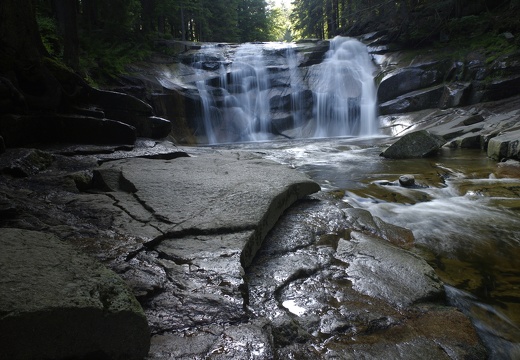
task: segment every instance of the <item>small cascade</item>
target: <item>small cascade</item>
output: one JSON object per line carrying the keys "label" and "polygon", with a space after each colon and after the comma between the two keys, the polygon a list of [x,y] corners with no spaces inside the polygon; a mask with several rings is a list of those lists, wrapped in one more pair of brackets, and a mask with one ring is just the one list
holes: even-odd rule
{"label": "small cascade", "polygon": [[225,69],[222,61],[222,57],[216,45],[207,45],[194,57],[194,61],[192,65],[195,69],[196,77],[195,84],[199,93],[201,101],[201,117],[208,144],[214,144],[221,141],[217,137],[219,126],[221,122],[221,115],[213,94],[214,88],[207,83],[206,78],[206,70],[213,70],[218,67],[220,75],[219,78],[220,80],[219,87],[225,87],[226,81]]}
{"label": "small cascade", "polygon": [[304,123],[305,106],[304,105],[304,96],[303,96],[305,88],[303,81],[302,75],[298,67],[298,59],[296,51],[293,47],[288,47],[286,51],[286,57],[289,70],[289,74],[291,93],[291,114],[293,118],[293,123],[295,128],[301,127]]}
{"label": "small cascade", "polygon": [[314,95],[314,109],[313,114],[316,121],[315,137],[353,136],[365,136],[377,134],[376,111],[376,90],[373,77],[374,67],[366,48],[361,42],[350,38],[337,37],[331,41],[330,48],[325,60],[320,64],[314,66],[312,70],[312,81],[309,85]]}
{"label": "small cascade", "polygon": [[318,137],[365,136],[377,134],[376,93],[373,76],[375,68],[365,46],[357,40],[338,37],[330,42],[330,49],[322,63],[308,67],[302,67],[302,57],[296,44],[256,44],[204,46],[193,59],[193,66],[197,75],[196,86],[201,99],[201,121],[209,144],[268,140],[280,135],[287,137]]}
{"label": "small cascade", "polygon": [[268,93],[270,89],[270,82],[262,50],[258,45],[252,44],[244,44],[237,51],[235,55],[235,59],[231,66],[231,84],[229,98],[226,99],[226,103],[227,111],[232,111],[233,116],[240,114],[245,117],[245,123],[246,127],[242,135],[244,140],[250,140],[254,141],[265,140],[270,126],[270,109]]}

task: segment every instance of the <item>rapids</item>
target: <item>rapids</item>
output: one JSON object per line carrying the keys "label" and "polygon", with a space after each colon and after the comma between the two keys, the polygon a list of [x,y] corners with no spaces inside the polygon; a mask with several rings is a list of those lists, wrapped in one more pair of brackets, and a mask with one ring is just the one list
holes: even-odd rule
{"label": "rapids", "polygon": [[[411,229],[415,238],[414,252],[428,261],[446,285],[448,301],[469,316],[493,359],[514,359],[520,355],[520,219],[520,179],[500,178],[495,162],[487,158],[485,153],[475,150],[444,150],[441,156],[429,159],[389,160],[378,156],[384,146],[384,137],[369,138],[317,139],[312,140],[282,141],[228,145],[228,148],[253,150],[263,153],[266,157],[304,172],[320,184],[323,190],[339,198],[343,203],[368,210],[385,221]],[[305,301],[294,301],[302,296],[296,288],[284,289],[283,306],[296,315],[304,314],[313,308],[312,295]],[[399,187],[397,179],[403,174],[414,174],[417,186],[410,188]],[[317,253],[308,258],[318,262],[324,254]],[[267,242],[265,253],[271,251]],[[305,241],[292,238],[291,242]]]}

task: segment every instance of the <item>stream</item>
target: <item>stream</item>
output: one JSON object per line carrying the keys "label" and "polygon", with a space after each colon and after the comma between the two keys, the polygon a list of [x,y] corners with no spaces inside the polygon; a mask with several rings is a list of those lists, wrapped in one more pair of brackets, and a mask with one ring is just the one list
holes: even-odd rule
{"label": "stream", "polygon": [[[379,155],[391,140],[379,133],[375,81],[377,56],[369,53],[367,47],[355,39],[337,37],[326,43],[309,44],[214,44],[186,54],[175,73],[164,72],[161,83],[165,88],[176,82],[200,95],[197,133],[198,143],[217,149],[251,151],[307,174],[323,188],[320,194],[297,203],[285,213],[267,237],[245,275],[248,291],[245,303],[253,317],[268,320],[279,358],[344,358],[342,354],[354,352],[356,358],[377,358],[384,353],[390,358],[456,358],[458,353],[469,358],[481,358],[482,354],[466,352],[458,348],[464,334],[449,334],[459,323],[467,322],[441,306],[445,299],[433,299],[431,294],[415,294],[411,278],[422,271],[399,272],[400,261],[416,254],[436,271],[428,276],[442,279],[447,301],[470,318],[489,354],[490,359],[520,359],[520,174],[506,175],[481,150],[445,150],[436,158],[405,160],[388,160]],[[399,245],[413,252],[397,258],[383,242],[370,256],[363,246],[366,227],[379,222]],[[365,263],[386,263],[381,272],[393,272],[382,280],[367,280],[355,259],[349,258],[349,247],[361,247],[359,256],[371,258]],[[403,188],[398,181],[401,175],[413,175],[416,185]],[[250,354],[269,359],[268,350],[256,347]],[[427,309],[403,299],[424,299]],[[393,277],[399,285],[385,283]],[[378,301],[382,298],[392,298],[390,302]],[[432,269],[426,264],[423,273]]]}
{"label": "stream", "polygon": [[[367,210],[384,221],[412,230],[416,245],[410,250],[428,261],[445,284],[448,302],[469,316],[492,359],[511,359],[520,358],[520,247],[520,179],[500,174],[496,163],[479,150],[445,150],[436,158],[405,160],[390,160],[379,156],[385,145],[385,137],[351,138],[292,140],[224,145],[219,147],[252,151],[306,173],[321,185],[323,193],[330,194],[341,204]],[[297,227],[309,227],[311,222],[321,222],[321,233],[330,235],[317,237],[323,245],[337,246],[337,239],[342,236],[335,210],[329,206],[301,207],[300,214],[289,214],[289,220],[281,222],[267,239],[256,260],[248,270],[250,287],[251,309],[263,315],[268,314],[272,322],[286,310],[300,317],[312,314],[320,319],[308,318],[307,323],[320,322],[307,327],[316,334],[329,334],[315,348],[316,352],[326,343],[329,350],[335,347],[330,342],[341,343],[337,336],[332,340],[330,327],[343,328],[354,325],[341,322],[347,315],[341,312],[350,306],[337,307],[341,301],[334,297],[324,300],[328,294],[341,292],[341,282],[347,280],[334,278],[339,264],[332,259],[328,246],[319,246]],[[305,277],[280,288],[265,280],[258,281],[259,274],[269,274],[275,279],[276,262],[288,263],[283,247],[292,249]],[[398,178],[404,174],[414,175],[417,184],[411,188],[399,187]],[[270,296],[277,299],[283,308],[271,303]],[[270,294],[269,288],[277,290]],[[343,314],[335,318],[334,313]]]}

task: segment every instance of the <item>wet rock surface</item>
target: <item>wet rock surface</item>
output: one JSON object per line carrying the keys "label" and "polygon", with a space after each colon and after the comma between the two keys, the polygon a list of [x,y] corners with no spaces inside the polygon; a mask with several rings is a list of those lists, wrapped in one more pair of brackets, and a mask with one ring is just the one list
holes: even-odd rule
{"label": "wet rock surface", "polygon": [[[198,152],[191,157],[181,156],[177,147],[146,140],[137,148],[116,159],[125,149],[80,146],[32,152],[50,161],[20,178],[3,171],[0,183],[1,227],[36,230],[47,236],[54,235],[103,262],[125,280],[141,303],[153,335],[151,357],[163,358],[164,352],[174,354],[186,350],[185,357],[192,358],[193,350],[176,348],[189,333],[203,340],[201,350],[209,346],[214,354],[234,352],[240,359],[245,353],[267,349],[266,334],[254,319],[250,319],[244,304],[247,297],[247,287],[244,281],[244,267],[250,263],[266,235],[286,208],[296,200],[320,189],[318,185],[300,173],[251,153],[227,152]],[[24,152],[13,152],[10,161],[2,165],[8,169],[27,157]],[[213,345],[220,343],[208,334],[215,334],[221,342],[215,351]],[[88,343],[89,333],[79,337]],[[77,358],[85,355],[79,347]],[[58,309],[56,317],[60,318],[62,311]],[[18,282],[24,284],[23,276]]]}
{"label": "wet rock surface", "polygon": [[384,158],[399,159],[416,158],[432,156],[446,143],[445,139],[438,135],[436,135],[424,130],[410,133],[403,136],[381,154]]}
{"label": "wet rock surface", "polygon": [[2,249],[0,256],[2,276],[0,280],[0,315],[0,356],[5,359],[27,359],[46,358],[50,359],[94,357],[116,359],[140,359],[147,355],[150,345],[150,335],[147,320],[139,304],[128,287],[118,276],[90,257],[79,253],[71,245],[61,241],[54,234],[18,229],[2,228],[0,242]]}
{"label": "wet rock surface", "polygon": [[421,259],[383,239],[382,231],[351,231],[360,227],[356,217],[348,216],[349,208],[342,209],[324,199],[314,199],[300,202],[286,213],[276,228],[272,231],[246,275],[249,288],[249,307],[254,315],[270,321],[274,358],[326,359],[331,358],[349,359],[362,357],[373,358],[486,358],[486,354],[468,320],[457,310],[444,306],[442,302],[443,286],[430,267]]}
{"label": "wet rock surface", "polygon": [[[383,357],[389,353],[398,358],[435,354],[436,358],[464,357],[485,358],[485,353],[468,319],[455,309],[444,305],[442,283],[431,274],[431,268],[407,250],[413,248],[413,236],[409,230],[388,224],[364,210],[356,209],[329,199],[325,194],[306,199],[306,195],[318,191],[320,187],[305,176],[285,166],[261,159],[254,151],[218,151],[206,149],[192,149],[190,156],[169,143],[144,140],[132,148],[101,146],[73,146],[34,151],[36,165],[41,158],[50,160],[21,178],[3,171],[0,184],[1,227],[35,230],[47,237],[53,234],[100,261],[119,275],[131,289],[143,308],[151,333],[149,359],[235,358],[244,359],[347,357],[354,352],[373,357]],[[27,158],[26,152],[14,152],[10,158]],[[385,259],[376,256],[385,248]],[[355,283],[373,284],[363,288]],[[346,244],[355,246],[346,252]]]}

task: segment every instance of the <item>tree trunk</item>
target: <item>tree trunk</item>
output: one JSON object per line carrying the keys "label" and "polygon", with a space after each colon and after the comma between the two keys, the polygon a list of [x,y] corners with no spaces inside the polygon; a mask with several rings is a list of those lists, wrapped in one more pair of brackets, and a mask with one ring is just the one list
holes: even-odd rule
{"label": "tree trunk", "polygon": [[63,57],[64,63],[74,70],[79,70],[79,43],[77,15],[78,11],[78,5],[77,0],[54,0],[54,7],[56,12],[56,16],[59,26],[60,31],[63,37],[64,45],[64,52]]}
{"label": "tree trunk", "polygon": [[82,19],[84,23],[84,28],[89,32],[99,27],[98,16],[98,7],[97,0],[81,0],[82,14]]}
{"label": "tree trunk", "polygon": [[45,49],[41,40],[36,19],[34,8],[31,0],[1,0],[0,5],[0,72],[12,71],[16,63],[22,66],[30,63],[41,61],[41,54],[45,53]]}
{"label": "tree trunk", "polygon": [[184,6],[181,5],[180,11],[181,13],[181,39],[182,41],[186,41],[186,28],[184,12]]}

